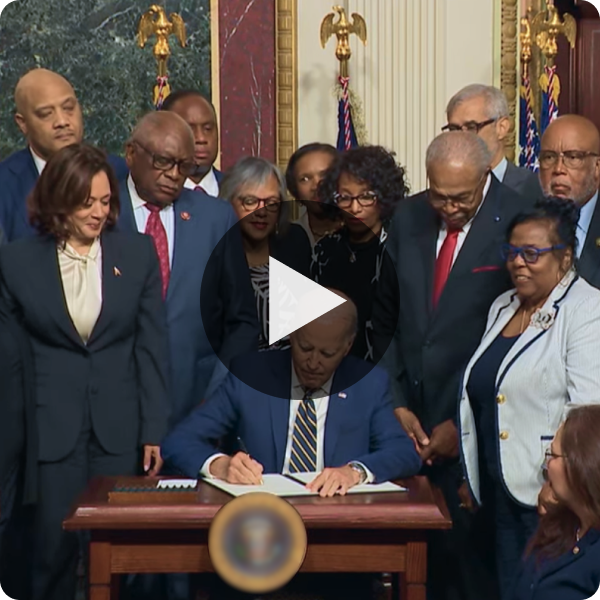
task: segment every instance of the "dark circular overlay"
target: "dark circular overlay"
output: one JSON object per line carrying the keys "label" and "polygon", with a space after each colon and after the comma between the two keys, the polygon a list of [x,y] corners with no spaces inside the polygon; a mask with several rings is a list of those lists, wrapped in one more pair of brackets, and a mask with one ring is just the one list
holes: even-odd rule
{"label": "dark circular overlay", "polygon": [[228,584],[244,592],[257,593],[266,593],[279,589],[289,582],[300,568],[306,555],[307,541],[306,531],[301,517],[292,505],[275,495],[257,492],[244,495],[232,500],[221,508],[211,523],[208,544],[210,558],[216,572]]}
{"label": "dark circular overlay", "polygon": [[[357,332],[349,356],[352,363],[343,378],[334,376],[329,395],[341,393],[364,378],[382,359],[392,341],[397,325],[398,311],[394,300],[385,304],[394,307],[388,314],[373,315],[374,299],[380,293],[397,295],[398,285],[396,270],[386,248],[387,231],[375,235],[358,217],[366,218],[363,213],[355,215],[328,205],[327,210],[337,211],[345,225],[341,230],[323,237],[312,249],[307,232],[300,224],[288,222],[263,208],[250,213],[230,228],[215,247],[206,265],[201,288],[201,311],[205,332],[215,354],[227,369],[245,384],[265,394],[290,400],[290,387],[280,385],[282,371],[289,373],[291,368],[290,342],[287,338],[268,346],[269,298],[269,264],[248,266],[243,245],[258,240],[270,226],[275,229],[269,239],[269,255],[287,267],[325,287],[343,292],[355,303],[358,316]],[[259,318],[261,341],[257,340],[255,332],[240,323],[250,311]],[[294,214],[294,208],[301,206],[294,201],[286,201],[280,209],[284,216]],[[327,344],[327,334],[325,328],[320,332],[319,347]],[[292,395],[302,399],[302,391],[299,387]],[[304,204],[323,206],[315,201]]]}

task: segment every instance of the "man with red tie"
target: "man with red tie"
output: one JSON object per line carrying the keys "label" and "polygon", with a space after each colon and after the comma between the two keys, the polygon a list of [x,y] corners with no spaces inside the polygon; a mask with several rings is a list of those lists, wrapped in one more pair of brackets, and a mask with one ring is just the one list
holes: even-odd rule
{"label": "man with red tie", "polygon": [[[400,203],[389,230],[387,250],[396,269],[398,286],[394,277],[381,277],[373,314],[375,354],[382,357],[384,341],[395,331],[393,342],[383,358],[395,388],[395,413],[414,443],[425,465],[425,472],[443,492],[454,522],[453,530],[430,545],[430,588],[433,600],[488,600],[496,598],[493,557],[488,561],[474,539],[477,525],[466,507],[468,495],[462,483],[456,422],[461,371],[478,345],[484,331],[489,308],[497,296],[512,286],[500,253],[507,227],[516,214],[527,209],[534,200],[521,197],[498,181],[491,171],[492,157],[484,141],[474,133],[458,131],[440,134],[429,146],[426,159],[429,189]],[[483,541],[493,556],[492,538]]]}
{"label": "man with red tie", "polygon": [[[194,138],[189,126],[175,112],[151,112],[140,120],[126,146],[126,161],[131,173],[120,189],[121,203],[120,228],[147,234],[153,237],[159,259],[169,328],[171,389],[171,426],[175,425],[202,401],[209,386],[216,385],[216,377],[226,375],[215,352],[225,363],[235,355],[254,350],[257,346],[259,335],[254,299],[240,235],[230,235],[227,252],[218,252],[219,259],[212,260],[207,271],[207,263],[219,241],[237,221],[231,205],[204,194],[183,189],[184,180],[194,171]],[[214,293],[203,295],[203,301],[212,303],[201,307],[201,290],[203,283]],[[210,322],[203,322],[202,314],[211,315]],[[219,348],[214,348],[217,339]]]}
{"label": "man with red tie", "polygon": [[194,162],[197,168],[185,180],[184,187],[195,191],[201,191],[211,196],[219,197],[219,185],[224,175],[213,166],[218,154],[219,144],[219,134],[216,113],[214,106],[206,97],[196,90],[179,90],[170,94],[165,100],[161,109],[165,111],[171,111],[183,118],[192,130],[195,142],[194,151]]}

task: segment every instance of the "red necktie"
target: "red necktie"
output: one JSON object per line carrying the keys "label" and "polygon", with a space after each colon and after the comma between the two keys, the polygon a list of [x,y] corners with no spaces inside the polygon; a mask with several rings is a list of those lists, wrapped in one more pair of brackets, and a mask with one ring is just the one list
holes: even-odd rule
{"label": "red necktie", "polygon": [[166,231],[160,217],[161,207],[147,203],[144,206],[150,213],[146,226],[145,234],[152,237],[156,248],[159,260],[162,283],[163,298],[166,298],[170,275],[169,252],[168,241]]}
{"label": "red necktie", "polygon": [[204,193],[207,194],[206,190],[201,186],[200,185],[196,185],[194,188],[194,191],[199,191]]}
{"label": "red necktie", "polygon": [[433,307],[436,307],[452,268],[454,255],[456,249],[459,233],[463,230],[462,229],[448,229],[435,264],[435,270],[433,296]]}

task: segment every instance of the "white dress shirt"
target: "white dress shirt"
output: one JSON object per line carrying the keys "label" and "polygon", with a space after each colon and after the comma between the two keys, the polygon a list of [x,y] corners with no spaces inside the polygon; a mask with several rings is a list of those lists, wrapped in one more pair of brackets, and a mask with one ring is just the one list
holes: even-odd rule
{"label": "white dress shirt", "polygon": [[498,164],[492,171],[492,172],[501,183],[503,181],[507,171],[508,165],[508,161],[506,157],[503,158]]}
{"label": "white dress shirt", "polygon": [[[131,199],[136,226],[140,233],[145,233],[147,222],[151,213],[145,206],[146,203],[138,194],[131,176],[129,174],[127,182],[128,189]],[[162,223],[165,229],[168,243],[169,261],[170,268],[172,267],[175,230],[175,216],[173,205],[171,204],[164,207],[159,214]]]}
{"label": "white dress shirt", "polygon": [[198,183],[196,183],[189,178],[186,179],[184,183],[184,187],[191,190],[194,190],[196,186],[200,186],[204,189],[207,194],[215,197],[219,197],[219,186],[213,168],[211,168],[201,181]]}
{"label": "white dress shirt", "polygon": [[[315,392],[313,399],[315,406],[317,422],[317,459],[316,472],[320,473],[324,468],[324,445],[325,429],[332,377],[320,389]],[[291,473],[289,468],[293,436],[296,415],[301,404],[304,393],[292,362],[292,370],[290,396],[290,409],[286,447],[282,473],[287,474]],[[210,465],[214,459],[225,455],[221,453],[215,453],[206,460],[201,469],[200,474],[205,477],[211,478]],[[363,463],[359,463],[365,470],[367,477],[363,483],[370,483],[374,481],[374,475]]]}
{"label": "white dress shirt", "polygon": [[576,234],[578,243],[577,248],[577,257],[580,258],[583,250],[587,235],[598,199],[598,193],[597,191],[587,203],[581,207]]}
{"label": "white dress shirt", "polygon": [[38,155],[35,152],[30,146],[29,148],[30,152],[34,161],[35,165],[39,175],[41,175],[41,174],[47,163],[47,162]]}
{"label": "white dress shirt", "polygon": [[[472,219],[466,224],[458,235],[457,242],[452,263],[453,265],[470,230],[472,224],[488,194],[491,184],[491,175],[488,176],[483,192],[483,199]],[[446,225],[443,221],[438,235],[436,250],[436,257],[438,256],[447,234],[447,229]]]}
{"label": "white dress shirt", "polygon": [[102,306],[102,254],[100,242],[98,238],[93,242],[87,255],[81,255],[66,243],[64,248],[59,246],[57,250],[62,285],[68,312],[75,327],[83,342],[87,343],[100,314]]}

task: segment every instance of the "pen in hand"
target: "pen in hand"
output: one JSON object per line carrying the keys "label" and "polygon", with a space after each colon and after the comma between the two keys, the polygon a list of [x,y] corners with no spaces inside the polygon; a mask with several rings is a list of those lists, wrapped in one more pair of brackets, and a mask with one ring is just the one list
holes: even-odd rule
{"label": "pen in hand", "polygon": [[[244,442],[240,436],[237,436],[237,440],[241,451],[248,455],[251,459],[252,458],[250,455]],[[264,484],[263,478],[261,476],[260,481],[260,485]]]}

